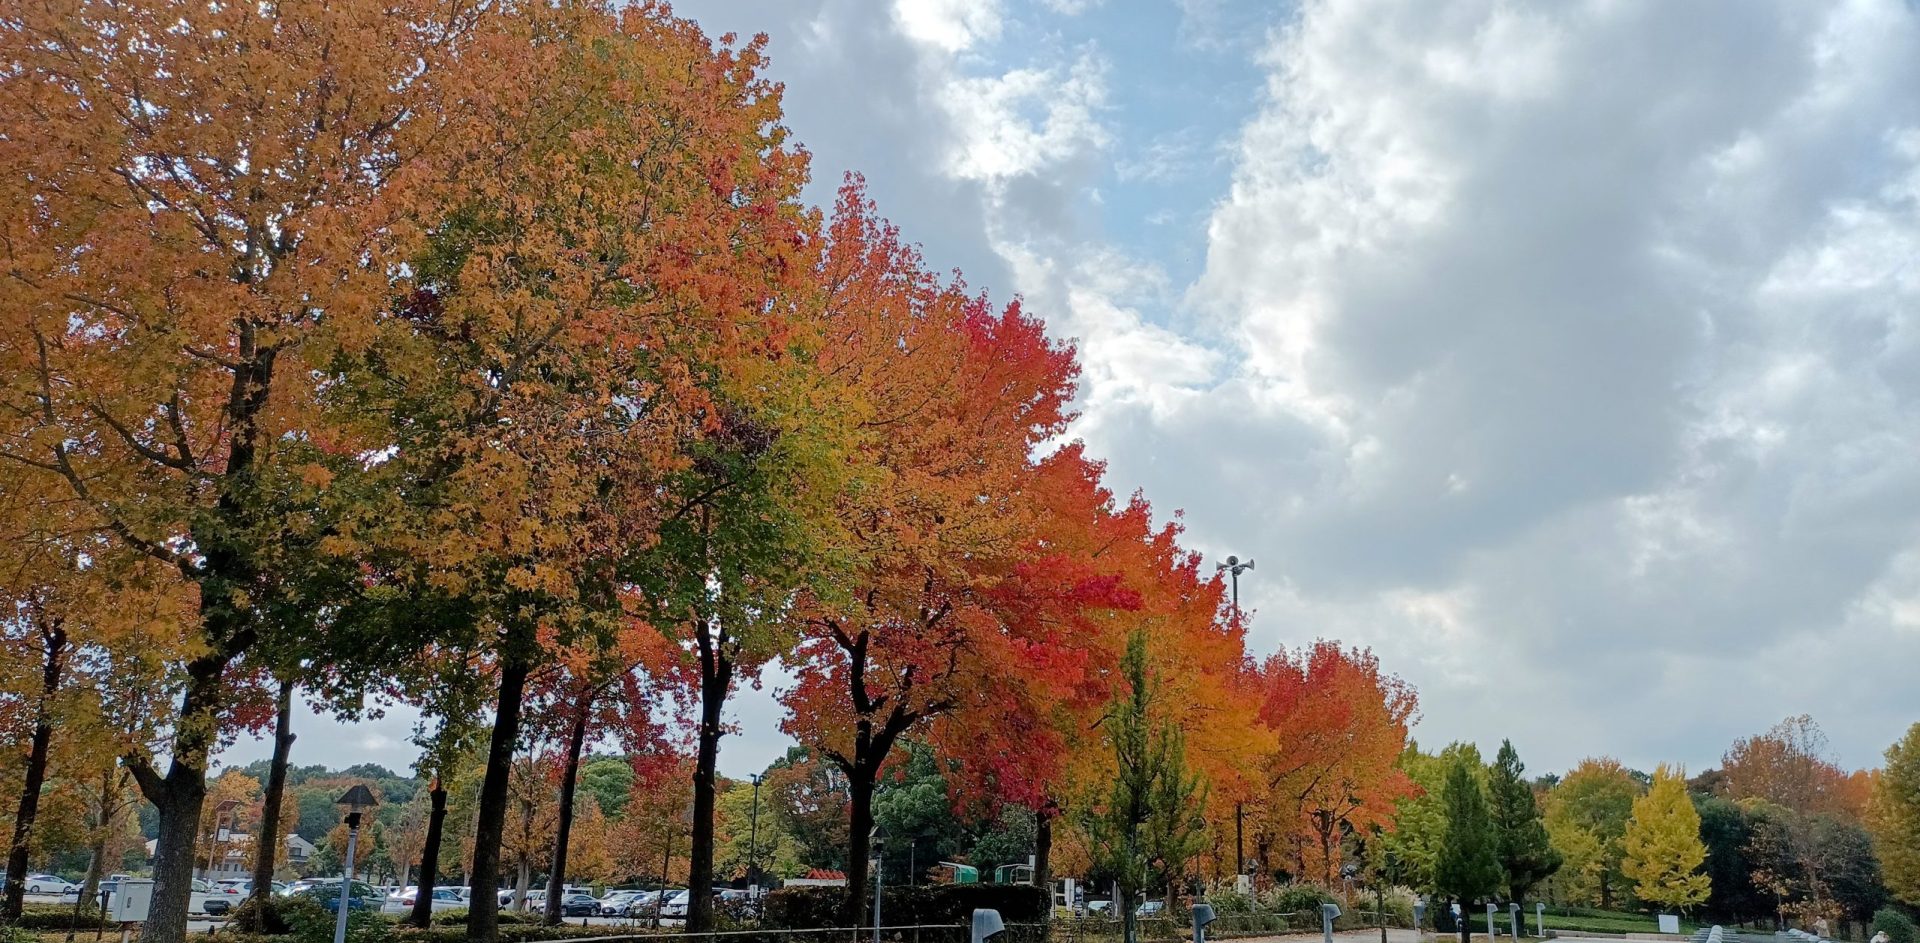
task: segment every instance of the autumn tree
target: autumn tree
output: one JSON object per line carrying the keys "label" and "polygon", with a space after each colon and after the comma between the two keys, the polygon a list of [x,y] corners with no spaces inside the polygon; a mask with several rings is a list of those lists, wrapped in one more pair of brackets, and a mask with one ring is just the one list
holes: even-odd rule
{"label": "autumn tree", "polygon": [[1564,777],[1548,794],[1546,821],[1549,833],[1568,865],[1596,890],[1598,906],[1605,908],[1613,906],[1613,889],[1620,879],[1620,862],[1624,854],[1623,840],[1634,801],[1642,790],[1618,761],[1605,757],[1585,759]]}
{"label": "autumn tree", "polygon": [[1699,870],[1707,855],[1700,837],[1700,817],[1686,791],[1684,773],[1663,763],[1656,770],[1650,791],[1635,800],[1623,841],[1622,873],[1635,882],[1635,892],[1640,899],[1671,908],[1690,908],[1707,900],[1711,880]]}
{"label": "autumn tree", "polygon": [[1885,765],[1875,785],[1870,822],[1888,888],[1894,897],[1910,905],[1920,904],[1920,723],[1916,723],[1885,752]]}
{"label": "autumn tree", "polygon": [[[849,787],[848,920],[863,913],[873,793],[881,771],[901,737],[923,730],[937,741],[956,718],[976,732],[989,715],[1027,726],[1033,700],[1054,690],[1049,668],[1071,640],[1025,635],[995,607],[994,582],[1018,565],[1030,518],[1019,504],[1035,445],[1063,429],[1073,367],[1071,352],[1048,341],[1039,324],[1014,305],[1000,311],[957,285],[939,287],[892,227],[878,220],[857,184],[843,188],[819,276],[829,288],[823,330],[836,341],[821,348],[820,367],[847,385],[848,421],[860,430],[853,452],[873,480],[842,495],[835,514],[854,537],[842,576],[799,599],[792,615],[801,641],[786,659],[800,679],[784,698],[790,714],[782,728],[842,770]],[[929,375],[946,378],[938,390],[925,384]]]}
{"label": "autumn tree", "polygon": [[1467,763],[1457,760],[1449,765],[1442,793],[1446,826],[1444,840],[1435,863],[1435,888],[1442,894],[1453,898],[1459,906],[1461,914],[1459,930],[1462,943],[1470,940],[1474,905],[1480,900],[1497,892],[1503,877],[1499,856],[1498,835],[1488,810],[1484,787],[1476,773]]}
{"label": "autumn tree", "polygon": [[1848,775],[1827,757],[1827,738],[1811,717],[1805,714],[1784,719],[1766,732],[1736,741],[1723,756],[1721,784],[1722,793],[1734,799],[1757,799],[1803,813],[1859,814],[1853,796],[1855,789]]}
{"label": "autumn tree", "polygon": [[1309,648],[1275,654],[1262,667],[1260,721],[1276,733],[1275,748],[1260,759],[1265,786],[1253,804],[1263,827],[1257,829],[1257,845],[1283,841],[1293,848],[1295,874],[1315,874],[1324,883],[1331,885],[1340,866],[1341,838],[1350,832],[1390,824],[1398,800],[1412,796],[1413,785],[1398,765],[1417,709],[1417,696],[1402,680],[1381,671],[1377,658],[1368,649],[1346,649],[1336,642],[1322,640]]}
{"label": "autumn tree", "polygon": [[1510,901],[1523,902],[1531,889],[1557,871],[1563,859],[1553,847],[1537,804],[1532,786],[1524,777],[1525,769],[1510,741],[1504,739],[1490,774],[1491,811],[1498,837],[1500,857]]}
{"label": "autumn tree", "polygon": [[0,452],[16,474],[55,478],[85,510],[89,528],[163,564],[198,591],[197,640],[181,661],[180,699],[165,761],[128,757],[142,791],[160,809],[153,908],[142,939],[174,943],[183,935],[207,764],[228,698],[227,668],[261,638],[263,608],[272,605],[286,568],[322,538],[323,518],[288,511],[313,505],[324,486],[327,448],[347,444],[308,421],[322,360],[334,341],[355,335],[388,297],[394,264],[403,259],[416,207],[397,195],[399,178],[436,151],[441,69],[457,56],[474,22],[471,5],[434,0],[257,7],[143,1],[113,5],[32,3],[12,9],[0,39],[11,77],[0,94],[0,126],[44,129],[0,142],[0,216],[7,271],[0,323],[0,374],[9,432]]}

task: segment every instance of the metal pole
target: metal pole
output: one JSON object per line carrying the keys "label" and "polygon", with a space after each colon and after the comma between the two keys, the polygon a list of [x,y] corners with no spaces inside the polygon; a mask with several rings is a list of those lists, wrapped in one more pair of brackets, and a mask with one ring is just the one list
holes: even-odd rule
{"label": "metal pole", "polygon": [[880,943],[882,887],[882,879],[884,867],[884,857],[876,846],[874,899],[873,916],[873,943]]}
{"label": "metal pole", "polygon": [[343,877],[337,897],[337,912],[333,943],[344,943],[347,929],[349,902],[357,844],[357,835],[360,822],[360,813],[352,812],[346,818],[349,834]]}
{"label": "metal pole", "polygon": [[748,878],[751,886],[757,890],[759,883],[757,869],[757,813],[761,774],[754,774],[751,778],[753,785],[750,818],[750,833],[748,871]]}

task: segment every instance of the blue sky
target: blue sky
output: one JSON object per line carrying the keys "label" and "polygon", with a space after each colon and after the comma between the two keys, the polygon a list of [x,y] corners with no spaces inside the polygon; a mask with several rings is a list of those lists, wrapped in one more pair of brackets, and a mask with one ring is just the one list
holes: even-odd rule
{"label": "blue sky", "polygon": [[[827,202],[844,171],[863,172],[877,201],[939,268],[956,268],[1003,300],[1017,295],[1081,350],[1085,373],[1074,434],[1107,459],[1116,490],[1144,489],[1160,510],[1183,509],[1193,547],[1259,561],[1243,586],[1258,653],[1327,636],[1369,646],[1422,692],[1422,741],[1512,739],[1534,770],[1564,769],[1590,753],[1707,768],[1732,740],[1804,711],[1823,723],[1840,762],[1869,766],[1920,712],[1920,272],[1920,19],[1899,0],[1513,3],[1496,0],[1330,0],[1291,5],[1210,0],[705,0],[676,6],[712,32],[767,33],[791,128],[814,155],[813,201]],[[347,730],[304,720],[300,762],[410,761],[405,715]],[[745,773],[782,749],[769,694],[743,693],[721,766]],[[265,753],[250,743],[229,752],[239,762]]]}

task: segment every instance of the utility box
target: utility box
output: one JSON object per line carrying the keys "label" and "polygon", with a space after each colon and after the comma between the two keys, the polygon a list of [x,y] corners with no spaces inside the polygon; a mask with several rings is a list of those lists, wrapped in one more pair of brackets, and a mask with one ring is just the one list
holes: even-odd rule
{"label": "utility box", "polygon": [[129,879],[121,882],[110,897],[107,919],[120,923],[142,923],[147,920],[152,899],[153,881],[144,879],[136,880]]}

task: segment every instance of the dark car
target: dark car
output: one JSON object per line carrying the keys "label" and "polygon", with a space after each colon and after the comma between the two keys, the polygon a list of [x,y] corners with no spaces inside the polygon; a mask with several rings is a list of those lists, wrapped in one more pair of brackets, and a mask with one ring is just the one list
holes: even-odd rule
{"label": "dark car", "polygon": [[[384,900],[383,896],[369,884],[355,880],[346,902],[349,910],[377,910]],[[340,882],[336,880],[331,882],[314,884],[298,892],[299,895],[317,901],[330,910],[337,909],[340,890]]]}
{"label": "dark car", "polygon": [[597,916],[600,911],[600,901],[588,894],[578,893],[568,895],[562,899],[561,906],[562,915],[567,917],[582,916]]}

